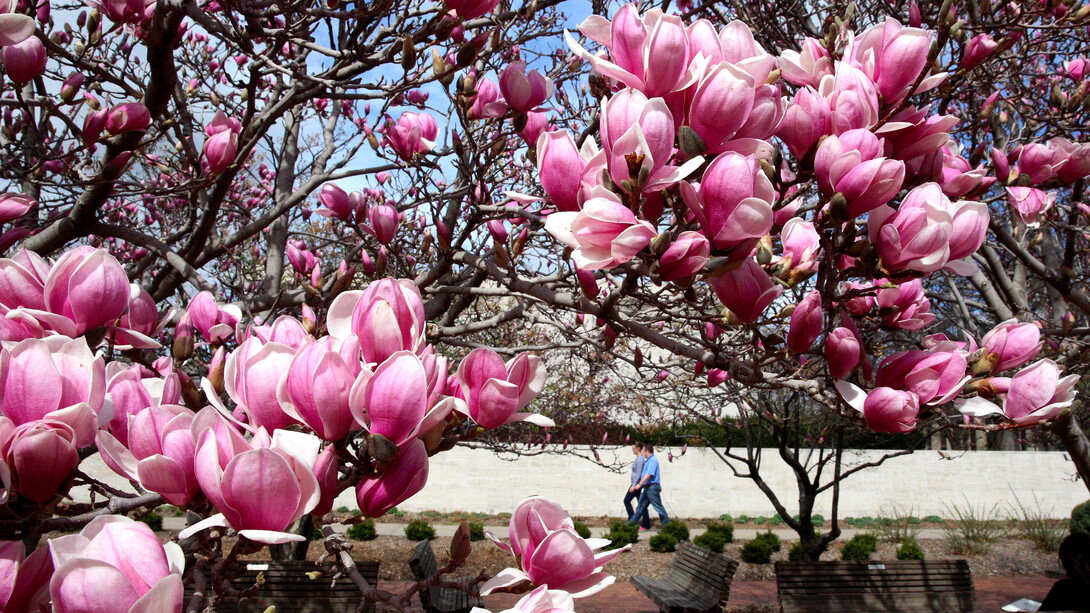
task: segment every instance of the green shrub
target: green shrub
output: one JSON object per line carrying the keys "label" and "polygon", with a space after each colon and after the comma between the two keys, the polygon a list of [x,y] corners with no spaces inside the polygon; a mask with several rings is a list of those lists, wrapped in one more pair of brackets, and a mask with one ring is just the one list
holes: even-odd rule
{"label": "green shrub", "polygon": [[750,518],[746,515],[740,515],[735,521],[735,523],[741,524],[745,524],[749,522]]}
{"label": "green shrub", "polygon": [[578,521],[574,521],[574,529],[577,534],[581,537],[586,539],[591,537],[591,532],[588,526],[583,523]]}
{"label": "green shrub", "polygon": [[349,507],[345,506],[341,506],[336,508],[336,512],[341,513],[349,513],[350,511]]}
{"label": "green shrub", "polygon": [[923,517],[923,521],[927,523],[936,523],[940,524],[944,523],[944,519],[938,516],[934,515]]}
{"label": "green shrub", "polygon": [[826,520],[824,516],[820,514],[813,514],[811,517],[811,524],[816,527],[820,527],[823,526]]}
{"label": "green shrub", "polygon": [[923,522],[920,518],[913,516],[909,516],[902,519],[904,522],[910,525],[919,525]]}
{"label": "green shrub", "polygon": [[350,539],[362,541],[369,541],[377,538],[377,533],[374,520],[370,518],[366,518],[362,522],[349,526],[347,533]]}
{"label": "green shrub", "polygon": [[469,525],[470,541],[481,541],[485,539],[484,524],[472,522],[467,525]]}
{"label": "green shrub", "polygon": [[651,550],[655,552],[663,553],[674,552],[679,541],[673,535],[665,533],[661,533],[650,538],[648,542]]}
{"label": "green shrub", "polygon": [[776,526],[784,524],[784,520],[779,514],[775,514],[775,515],[771,517],[769,521],[769,525]]}
{"label": "green shrub", "polygon": [[842,559],[846,561],[867,561],[876,550],[878,541],[875,535],[867,533],[854,535],[844,546],[841,551]]}
{"label": "green shrub", "polygon": [[157,513],[153,512],[138,518],[136,520],[147,524],[153,531],[157,532],[162,531],[163,517]]}
{"label": "green shrub", "polygon": [[436,533],[433,527],[427,522],[423,520],[413,520],[407,524],[404,530],[405,535],[409,540],[416,541],[430,540],[436,538]]}
{"label": "green shrub", "polygon": [[731,515],[729,514],[721,514],[718,519],[721,521],[731,523],[734,521]]}
{"label": "green shrub", "polygon": [[1070,533],[1074,533],[1079,531],[1090,532],[1090,501],[1087,501],[1074,507],[1072,511],[1069,526]]}
{"label": "green shrub", "polygon": [[801,561],[804,559],[802,546],[801,541],[798,541],[789,549],[788,556],[789,561]]}
{"label": "green shrub", "polygon": [[628,525],[624,520],[613,520],[610,525],[610,531],[603,537],[610,540],[610,544],[606,546],[606,549],[615,549],[620,548],[628,544],[635,544],[638,540],[639,534],[637,525]]}
{"label": "green shrub", "polygon": [[768,522],[768,518],[762,516],[758,516],[760,517],[751,518],[751,523],[758,525],[763,525]]}
{"label": "green shrub", "polygon": [[399,518],[405,515],[406,513],[402,511],[400,511],[397,507],[393,507],[388,513],[395,517]]}
{"label": "green shrub", "polygon": [[924,560],[925,556],[922,549],[914,538],[904,540],[896,551],[896,556],[898,560]]}
{"label": "green shrub", "polygon": [[780,551],[782,546],[779,537],[770,531],[765,533],[760,533],[752,540],[746,543],[742,548],[740,552],[740,556],[743,561],[753,564],[766,564],[770,562],[772,554]]}
{"label": "green shrub", "polygon": [[713,552],[721,553],[725,549],[726,542],[721,535],[705,532],[692,539],[693,544]]}
{"label": "green shrub", "polygon": [[681,520],[673,519],[661,527],[660,534],[667,534],[671,536],[678,542],[689,540],[690,535],[688,526]]}
{"label": "green shrub", "polygon": [[734,541],[734,526],[728,523],[709,522],[705,529],[705,533],[711,533],[716,534],[722,537],[727,544]]}

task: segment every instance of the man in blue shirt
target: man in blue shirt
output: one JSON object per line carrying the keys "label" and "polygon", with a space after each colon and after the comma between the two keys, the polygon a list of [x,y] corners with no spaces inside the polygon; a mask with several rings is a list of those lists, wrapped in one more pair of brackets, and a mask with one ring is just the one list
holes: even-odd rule
{"label": "man in blue shirt", "polygon": [[628,525],[634,525],[641,514],[647,511],[648,504],[660,515],[660,528],[669,522],[669,517],[661,501],[661,481],[659,463],[653,452],[653,446],[645,443],[643,453],[645,461],[641,478],[638,484],[631,489],[631,491],[642,488],[639,504],[632,517],[628,521]]}
{"label": "man in blue shirt", "polygon": [[[632,445],[632,450],[635,456],[631,471],[630,488],[627,489],[623,501],[627,514],[627,519],[632,519],[634,515],[632,500],[639,498],[640,494],[638,485],[642,477],[645,460],[643,453],[644,444],[639,442]],[[648,509],[645,508],[640,519],[641,528],[644,530],[650,529],[650,521]]]}

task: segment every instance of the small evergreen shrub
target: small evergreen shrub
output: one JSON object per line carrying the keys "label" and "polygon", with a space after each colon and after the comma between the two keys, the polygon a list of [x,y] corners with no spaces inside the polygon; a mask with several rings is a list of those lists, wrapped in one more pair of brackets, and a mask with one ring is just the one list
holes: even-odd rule
{"label": "small evergreen shrub", "polygon": [[944,523],[944,519],[938,516],[934,515],[923,517],[923,521],[927,523],[936,523],[940,524]]}
{"label": "small evergreen shrub", "polygon": [[346,506],[341,505],[343,506],[337,507],[336,512],[341,513],[349,513],[350,509]]}
{"label": "small evergreen shrub", "polygon": [[674,519],[661,527],[660,534],[667,534],[673,537],[677,542],[689,540],[690,535],[688,526],[682,521]]}
{"label": "small evergreen shrub", "polygon": [[769,525],[773,526],[777,526],[781,525],[785,523],[783,519],[779,514],[776,514],[769,519]]}
{"label": "small evergreen shrub", "polygon": [[811,517],[811,524],[816,527],[820,527],[823,526],[826,520],[824,516],[820,514],[813,514]]}
{"label": "small evergreen shrub", "polygon": [[374,520],[370,518],[366,518],[362,522],[349,526],[347,533],[350,539],[362,541],[369,541],[377,538],[377,533]]}
{"label": "small evergreen shrub", "polygon": [[741,524],[745,524],[749,522],[750,518],[746,515],[740,515],[735,521],[736,523]]}
{"label": "small evergreen shrub", "polygon": [[734,521],[731,515],[729,514],[723,514],[718,517],[719,521],[721,521],[731,523]]}
{"label": "small evergreen shrub", "polygon": [[470,541],[481,541],[485,539],[484,525],[480,523],[470,522],[469,527]]}
{"label": "small evergreen shrub", "polygon": [[757,517],[749,519],[753,524],[758,525],[763,525],[768,522],[768,518],[762,516]]}
{"label": "small evergreen shrub", "polygon": [[157,513],[153,512],[137,519],[142,522],[148,525],[153,531],[157,532],[162,531],[163,517]]}
{"label": "small evergreen shrub", "polygon": [[770,562],[772,554],[780,551],[782,545],[778,536],[771,532],[759,533],[754,539],[746,543],[742,548],[740,552],[740,556],[743,561],[753,564],[766,564]]}
{"label": "small evergreen shrub", "polygon": [[846,561],[867,561],[877,548],[878,540],[876,536],[872,534],[863,533],[852,537],[844,546],[841,551],[842,559]]}
{"label": "small evergreen shrub", "polygon": [[1071,514],[1071,519],[1069,525],[1070,532],[1074,533],[1079,531],[1090,532],[1090,500],[1074,507]]}
{"label": "small evergreen shrub", "polygon": [[416,541],[430,540],[436,538],[436,533],[433,527],[427,522],[423,520],[413,520],[407,524],[404,530],[405,535],[409,540]]}
{"label": "small evergreen shrub", "polygon": [[701,547],[717,553],[722,552],[726,544],[733,541],[733,526],[727,523],[711,522],[706,527],[705,532],[692,539],[693,543]]}
{"label": "small evergreen shrub", "polygon": [[674,552],[679,540],[672,535],[663,532],[650,538],[648,542],[651,550],[655,552],[663,553]]}
{"label": "small evergreen shrub", "polygon": [[915,539],[907,539],[901,543],[896,552],[896,556],[898,560],[925,560],[924,552]]}
{"label": "small evergreen shrub", "polygon": [[804,559],[802,546],[801,541],[798,541],[789,549],[788,556],[789,561],[801,561]]}
{"label": "small evergreen shrub", "polygon": [[578,521],[574,521],[574,529],[577,534],[581,537],[586,539],[591,537],[591,532],[588,526],[583,523]]}
{"label": "small evergreen shrub", "polygon": [[619,520],[613,520],[610,525],[610,531],[603,537],[610,540],[610,544],[606,546],[606,549],[615,549],[620,548],[628,544],[633,544],[637,542],[639,537],[638,527],[635,525],[628,525],[625,521]]}

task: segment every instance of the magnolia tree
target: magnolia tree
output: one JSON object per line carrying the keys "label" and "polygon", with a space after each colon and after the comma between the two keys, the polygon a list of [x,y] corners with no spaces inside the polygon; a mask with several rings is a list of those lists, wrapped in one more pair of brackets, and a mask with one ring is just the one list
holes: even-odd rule
{"label": "magnolia tree", "polygon": [[[861,4],[844,14],[820,3],[747,3],[739,12],[718,6],[611,7],[567,33],[556,2],[481,1],[263,4],[115,1],[72,7],[41,2],[5,4],[0,23],[5,79],[4,107],[0,258],[0,597],[4,610],[193,611],[250,593],[225,581],[238,556],[302,538],[291,526],[328,512],[337,493],[353,488],[361,515],[380,516],[424,487],[430,456],[510,422],[553,423],[524,409],[545,388],[543,362],[516,343],[490,348],[481,333],[505,324],[551,327],[570,345],[583,339],[618,354],[652,382],[681,367],[754,394],[776,389],[802,394],[861,428],[896,434],[939,425],[1000,431],[1051,423],[1084,478],[1090,476],[1090,450],[1073,410],[1087,333],[1082,188],[1090,163],[1082,138],[1087,8],[1056,3]],[[519,565],[489,581],[483,589],[531,590],[516,611],[572,610],[572,599],[608,584],[595,543],[578,539],[559,504],[531,498],[514,512],[509,546]],[[127,517],[164,502],[185,507],[194,519],[175,544],[165,546]],[[357,573],[344,541],[325,525],[326,548],[365,598],[406,608],[411,594],[380,595]],[[92,481],[79,464],[94,453],[133,485],[131,491]],[[465,559],[465,539],[456,538],[448,571]],[[90,503],[65,497],[77,485],[91,488]],[[41,537],[55,528],[80,532],[48,541]]]}

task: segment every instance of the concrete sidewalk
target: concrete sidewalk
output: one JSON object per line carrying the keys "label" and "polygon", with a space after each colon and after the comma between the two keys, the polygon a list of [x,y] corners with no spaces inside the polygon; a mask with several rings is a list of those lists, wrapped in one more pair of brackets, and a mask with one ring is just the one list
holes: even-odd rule
{"label": "concrete sidewalk", "polygon": [[[376,530],[379,535],[390,536],[403,536],[406,524],[392,523],[376,523]],[[178,531],[184,529],[186,525],[184,517],[163,517],[163,529]],[[770,530],[735,529],[734,538],[740,541],[752,540],[759,532],[765,532]],[[456,529],[457,525],[443,524],[432,524],[438,537],[452,537]],[[917,538],[922,539],[938,539],[944,536],[942,529],[921,529]],[[771,531],[785,541],[797,540],[796,532],[778,526]],[[484,529],[502,538],[507,538],[508,525],[486,525]],[[871,530],[844,527],[840,538],[846,540],[859,533],[867,532]],[[593,537],[602,537],[609,531],[608,527],[589,527]],[[658,534],[659,530],[656,526],[649,531],[640,533],[644,538]],[[342,524],[333,524],[334,531],[345,533],[348,527]],[[690,526],[690,533],[693,538],[702,533],[703,529]]]}

